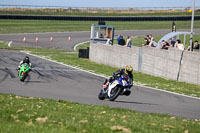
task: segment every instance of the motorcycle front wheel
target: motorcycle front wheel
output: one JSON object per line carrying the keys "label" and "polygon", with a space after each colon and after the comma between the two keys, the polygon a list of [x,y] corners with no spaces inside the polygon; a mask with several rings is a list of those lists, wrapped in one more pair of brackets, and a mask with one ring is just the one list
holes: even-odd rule
{"label": "motorcycle front wheel", "polygon": [[111,90],[109,100],[112,101],[113,101],[119,96],[121,92],[121,88],[117,86],[115,87]]}
{"label": "motorcycle front wheel", "polygon": [[21,73],[22,79],[21,77],[20,81],[24,82],[24,81],[26,78],[27,77],[27,73],[23,72]]}

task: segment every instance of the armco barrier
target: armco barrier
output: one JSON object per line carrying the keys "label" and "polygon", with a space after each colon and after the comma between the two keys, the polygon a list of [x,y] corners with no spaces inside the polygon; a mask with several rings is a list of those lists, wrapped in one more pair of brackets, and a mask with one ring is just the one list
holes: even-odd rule
{"label": "armco barrier", "polygon": [[132,65],[134,69],[134,70],[151,75],[169,79],[181,81],[196,84],[200,84],[200,53],[196,52],[189,52],[185,51],[183,52],[179,50],[175,49],[164,50],[148,47],[141,47],[143,48],[135,47],[129,48],[116,45],[111,46],[98,43],[96,44],[91,44],[90,47],[90,54],[89,58],[90,60],[98,63],[117,67],[121,68],[127,65]]}

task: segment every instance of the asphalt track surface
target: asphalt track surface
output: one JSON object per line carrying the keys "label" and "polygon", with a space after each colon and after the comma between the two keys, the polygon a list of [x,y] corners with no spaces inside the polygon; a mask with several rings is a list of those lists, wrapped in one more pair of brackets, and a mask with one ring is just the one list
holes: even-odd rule
{"label": "asphalt track surface", "polygon": [[[46,60],[33,56],[29,55],[30,58],[33,65],[33,71],[31,71],[25,82],[20,82],[17,73],[16,68],[21,59],[23,59],[26,54],[18,51],[0,50],[0,93],[6,93],[19,95],[26,96],[68,100],[69,101],[78,102],[83,104],[100,105],[107,105],[111,107],[116,107],[125,108],[141,112],[156,113],[167,114],[175,116],[193,119],[200,119],[200,99],[192,98],[147,88],[146,87],[134,86],[132,88],[132,93],[129,97],[123,96],[118,97],[115,102],[111,102],[107,100],[102,101],[98,100],[97,96],[102,86],[104,79],[103,77],[99,76],[67,66]],[[69,42],[72,44],[66,44],[66,47],[72,47],[67,50],[73,49],[73,46],[77,43],[85,41],[88,41],[88,36],[89,32],[74,32],[73,33],[69,33],[70,35],[74,34],[74,41]],[[28,45],[21,42],[17,42],[17,40],[8,40],[13,36],[19,36],[23,37],[24,34],[20,34],[14,35],[2,35],[5,37],[0,36],[0,40],[4,40],[13,41],[12,45],[17,46],[23,46]],[[133,31],[123,31],[118,33],[126,36],[126,34],[130,35]],[[46,37],[50,34],[67,34],[65,33],[50,33],[46,34],[40,34]],[[155,32],[158,34],[163,34],[163,32],[169,32],[162,30]],[[44,44],[40,43],[41,47],[49,47]],[[79,37],[81,36],[77,41],[75,35]],[[139,32],[138,32],[133,36],[138,36]],[[36,34],[29,34],[28,35],[33,36]],[[88,34],[85,38],[86,33]],[[59,47],[62,48],[62,45]],[[144,33],[140,33],[144,35]],[[147,33],[148,31],[144,32]]]}

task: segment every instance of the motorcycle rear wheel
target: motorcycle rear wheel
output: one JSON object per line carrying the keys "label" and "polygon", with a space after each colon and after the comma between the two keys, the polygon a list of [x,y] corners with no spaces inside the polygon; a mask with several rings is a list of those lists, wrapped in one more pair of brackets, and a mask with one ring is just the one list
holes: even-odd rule
{"label": "motorcycle rear wheel", "polygon": [[105,98],[104,94],[105,95],[103,92],[103,91],[102,89],[98,95],[99,100],[104,100]]}

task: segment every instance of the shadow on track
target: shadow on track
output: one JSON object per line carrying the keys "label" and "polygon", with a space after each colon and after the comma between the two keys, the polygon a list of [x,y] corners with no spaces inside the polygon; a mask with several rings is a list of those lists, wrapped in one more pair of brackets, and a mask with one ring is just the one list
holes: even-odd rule
{"label": "shadow on track", "polygon": [[26,85],[30,82],[31,77],[28,73],[27,80],[23,82],[25,82],[25,86]]}
{"label": "shadow on track", "polygon": [[25,83],[26,86],[28,83],[50,83],[47,81],[24,81]]}
{"label": "shadow on track", "polygon": [[148,105],[157,105],[159,104],[146,103],[141,102],[137,102],[125,101],[114,101],[112,102],[121,103],[134,104]]}
{"label": "shadow on track", "polygon": [[28,85],[30,83],[49,83],[49,81],[45,81],[43,80],[44,81],[39,80],[41,81],[37,80],[39,81],[36,80],[36,81],[31,80],[31,75],[28,75],[27,79],[24,81],[25,85]]}

